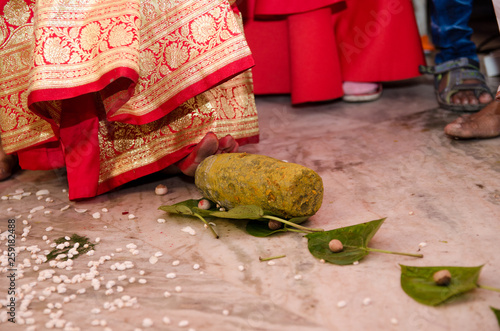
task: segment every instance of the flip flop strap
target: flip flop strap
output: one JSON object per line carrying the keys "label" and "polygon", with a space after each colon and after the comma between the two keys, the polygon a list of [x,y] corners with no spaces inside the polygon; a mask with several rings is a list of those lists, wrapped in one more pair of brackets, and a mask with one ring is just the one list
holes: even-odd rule
{"label": "flip flop strap", "polygon": [[457,59],[444,62],[435,66],[425,66],[421,65],[419,68],[420,73],[425,74],[433,74],[433,75],[445,73],[451,70],[461,68],[468,68],[479,72],[479,64],[478,62],[465,57]]}

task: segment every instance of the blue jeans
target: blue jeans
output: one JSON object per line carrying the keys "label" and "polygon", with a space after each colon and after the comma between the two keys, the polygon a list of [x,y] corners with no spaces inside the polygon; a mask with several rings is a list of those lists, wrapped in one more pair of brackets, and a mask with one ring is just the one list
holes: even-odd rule
{"label": "blue jeans", "polygon": [[432,41],[439,51],[435,59],[436,64],[464,57],[466,57],[475,61],[479,62],[475,45],[470,39],[472,33],[472,29],[468,25],[472,10],[472,6],[473,0],[431,0],[430,6],[431,28]]}

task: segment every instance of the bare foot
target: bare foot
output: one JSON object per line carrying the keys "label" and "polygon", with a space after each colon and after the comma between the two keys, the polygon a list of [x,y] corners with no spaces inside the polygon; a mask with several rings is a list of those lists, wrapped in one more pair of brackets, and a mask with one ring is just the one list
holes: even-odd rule
{"label": "bare foot", "polygon": [[224,153],[235,153],[238,151],[239,145],[235,139],[230,135],[226,135],[226,136],[219,140],[219,147],[217,153],[217,154]]}
{"label": "bare foot", "polygon": [[0,180],[4,180],[10,177],[13,173],[16,167],[18,162],[17,157],[16,155],[9,155],[5,153],[1,147],[0,148]]}
{"label": "bare foot", "polygon": [[189,176],[194,176],[198,165],[206,158],[214,154],[229,153],[237,152],[239,145],[230,134],[219,140],[215,134],[209,131],[205,136],[196,146],[190,154],[178,162],[166,168],[161,172],[171,175],[182,173]]}
{"label": "bare foot", "polygon": [[477,113],[460,117],[453,122],[447,125],[444,130],[447,135],[459,138],[492,138],[500,135],[500,101],[494,100]]}
{"label": "bare foot", "polygon": [[219,142],[216,135],[212,132],[208,132],[205,136],[195,147],[193,151],[187,156],[176,164],[181,171],[183,173],[189,176],[194,176],[194,175],[199,164],[206,158],[217,153],[219,146]]}
{"label": "bare foot", "polygon": [[194,176],[198,165],[206,158],[212,155],[224,153],[234,153],[238,151],[239,145],[235,139],[230,135],[228,135],[219,140],[215,134],[209,131],[205,136],[196,146],[190,154],[175,164],[163,170],[164,173],[171,175],[177,174],[181,172],[189,176]]}
{"label": "bare foot", "polygon": [[[483,104],[488,104],[493,100],[492,96],[488,93],[483,93],[477,98],[473,90],[464,90],[456,93],[451,96],[450,101],[452,104],[459,105],[465,105],[472,104],[470,105]],[[447,80],[444,75],[446,75],[449,73],[443,74],[443,79],[441,79],[439,87],[439,91],[443,91],[446,86],[446,82]],[[471,79],[467,80],[463,80],[463,84],[480,84],[481,82],[475,79]]]}

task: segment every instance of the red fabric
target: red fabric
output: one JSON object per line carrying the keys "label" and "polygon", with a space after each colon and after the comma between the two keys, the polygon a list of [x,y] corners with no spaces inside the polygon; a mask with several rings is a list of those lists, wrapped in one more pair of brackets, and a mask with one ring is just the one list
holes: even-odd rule
{"label": "red fabric", "polygon": [[69,199],[93,197],[97,195],[98,187],[100,156],[101,151],[98,139],[98,129],[99,123],[94,95],[90,94],[83,94],[83,95],[70,99],[63,100],[63,107],[66,111],[62,113],[60,129],[60,139],[65,155],[65,164],[67,172],[67,178],[72,188],[69,192]]}
{"label": "red fabric", "polygon": [[43,148],[35,148],[27,150],[17,152],[19,159],[19,164],[22,169],[31,170],[50,170],[64,167],[65,165],[64,153],[62,151],[59,141],[54,141],[52,142],[48,142],[44,144]]}
{"label": "red fabric", "polygon": [[[23,169],[36,170],[50,170],[66,166],[68,182],[70,186],[69,195],[70,200],[89,198],[105,193],[121,185],[164,169],[185,157],[192,151],[196,144],[189,145],[152,163],[114,177],[102,183],[98,183],[99,173],[99,158],[100,148],[97,134],[99,122],[96,106],[95,94],[84,94],[73,98],[62,100],[64,110],[59,130],[59,141],[46,144],[28,150],[20,151],[18,154],[20,165]],[[245,67],[253,64],[252,58],[248,57],[228,65],[207,78],[208,82],[221,83],[242,71]],[[259,135],[236,139],[240,146],[259,142]],[[213,84],[203,82],[194,86],[192,92],[196,95],[203,92]],[[169,99],[170,107],[174,103]],[[164,104],[158,110],[164,109]]]}
{"label": "red fabric", "polygon": [[328,1],[330,0],[305,1],[301,0],[267,0],[263,1],[256,1],[255,14],[258,15],[285,15],[298,13],[305,12],[328,6],[341,0]]}
{"label": "red fabric", "polygon": [[[279,20],[275,21],[263,22],[256,21],[248,22],[245,26],[245,33],[256,64],[252,70],[255,94],[271,94],[290,93],[290,63],[287,21],[285,20]],[[257,84],[254,83],[257,78]]]}
{"label": "red fabric", "polygon": [[258,16],[259,15],[287,15],[292,14],[301,13],[329,6],[343,0],[315,0],[313,1],[309,0],[307,1],[301,0],[251,0],[247,2],[250,3],[250,6],[254,6],[254,14]]}
{"label": "red fabric", "polygon": [[[337,52],[335,43],[332,42],[335,38],[333,29],[326,29],[323,27],[331,25],[331,8],[324,8],[313,11],[289,16],[288,20],[288,27],[289,33],[292,38],[289,38],[290,61],[291,67],[291,82],[301,82],[298,84],[291,84],[290,91],[294,99],[294,103],[321,100],[325,100],[337,98],[341,96],[339,92],[342,88],[341,81],[333,79],[341,70],[339,62],[339,56]],[[308,95],[297,99],[304,91],[307,91]],[[307,41],[307,47],[304,47],[304,41]]]}
{"label": "red fabric", "polygon": [[63,100],[63,106],[66,111],[62,113],[61,122],[59,132],[60,138],[58,142],[47,143],[42,146],[18,152],[20,165],[23,169],[36,170],[49,170],[66,166],[67,178],[71,186],[69,193],[69,199],[86,198],[96,196],[98,191],[99,163],[100,150],[97,132],[98,128],[98,118],[93,94],[84,94],[77,97]]}
{"label": "red fabric", "polygon": [[59,100],[72,98],[82,94],[82,91],[86,91],[87,93],[99,91],[106,87],[108,85],[114,80],[125,77],[129,79],[131,84],[136,82],[139,76],[135,71],[129,68],[117,68],[103,74],[99,80],[95,82],[83,85],[78,89],[71,87],[64,89],[59,88],[57,89],[45,89],[32,91],[28,96],[28,105],[32,105],[33,103],[46,101],[49,100]]}
{"label": "red fabric", "polygon": [[[304,12],[303,8],[291,6],[288,1],[273,1],[268,4],[268,0],[251,0],[246,3],[245,33],[255,60],[255,66],[253,70],[254,90],[255,94],[291,93],[293,104],[334,99],[343,96],[342,81],[379,82],[401,80],[419,76],[418,65],[426,64],[416,23],[412,3],[408,0],[350,0],[325,6],[325,1],[308,2],[312,10]],[[292,8],[296,14],[272,16],[281,13],[290,13]],[[268,17],[262,13],[269,13]],[[280,12],[279,5],[283,6]]]}
{"label": "red fabric", "polygon": [[[249,56],[232,63],[212,74],[207,76],[204,80],[191,85],[189,88],[182,91],[152,112],[142,116],[135,116],[132,114],[125,114],[113,115],[116,111],[128,101],[132,94],[139,75],[134,71],[128,68],[121,68],[105,73],[97,82],[85,85],[76,89],[72,88],[64,89],[49,89],[34,91],[28,95],[28,105],[49,100],[61,100],[75,97],[81,94],[81,91],[86,91],[87,93],[101,91],[107,87],[106,95],[113,95],[123,90],[127,90],[125,97],[116,100],[107,114],[108,120],[138,125],[146,124],[159,119],[164,116],[187,100],[236,75],[242,71],[242,68],[251,68],[254,64],[253,57]],[[113,89],[109,89],[108,84],[119,79],[128,79],[127,83],[119,85],[119,88]],[[31,107],[32,110],[40,116],[52,123],[54,122],[42,113],[38,113],[36,107]]]}
{"label": "red fabric", "polygon": [[[149,123],[158,119],[164,116],[183,103],[193,97],[207,90],[223,81],[235,76],[242,71],[242,68],[251,68],[254,64],[253,57],[249,56],[229,64],[223,68],[208,76],[204,80],[190,86],[189,88],[182,91],[152,112],[146,115],[140,116],[134,116],[131,114],[126,114],[116,115],[108,114],[108,120],[139,125]],[[124,103],[116,105],[116,110],[124,104],[127,100]]]}
{"label": "red fabric", "polygon": [[[250,68],[255,63],[239,26],[241,18],[236,7],[230,7],[229,2],[214,0],[189,0],[165,10],[165,3],[155,0],[141,9],[142,2],[103,0],[97,4],[93,2],[71,3],[64,7],[51,1],[21,0],[7,6],[4,0],[0,0],[0,20],[9,24],[4,40],[21,40],[22,43],[0,43],[0,59],[10,59],[0,61],[0,85],[8,87],[0,91],[0,130],[5,151],[18,153],[21,167],[25,169],[44,170],[66,167],[70,199],[90,198],[109,191],[125,183],[161,170],[185,157],[209,131],[221,138],[231,134],[240,145],[258,142],[258,120],[253,94]],[[27,23],[35,29],[31,35],[26,35],[23,27]]]}

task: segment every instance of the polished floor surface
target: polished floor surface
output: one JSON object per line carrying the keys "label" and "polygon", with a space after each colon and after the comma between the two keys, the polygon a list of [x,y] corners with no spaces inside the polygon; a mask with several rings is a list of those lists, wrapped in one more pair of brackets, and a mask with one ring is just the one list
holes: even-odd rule
{"label": "polished floor surface", "polygon": [[[301,233],[290,233],[264,238],[252,237],[245,232],[245,221],[213,220],[221,239],[215,239],[198,219],[164,214],[157,207],[200,196],[192,180],[178,176],[153,176],[88,201],[74,202],[68,200],[66,179],[63,171],[21,171],[9,180],[0,183],[0,207],[1,259],[0,298],[5,306],[10,284],[17,293],[15,313],[17,324],[8,323],[7,307],[1,309],[0,330],[42,330],[54,328],[89,330],[319,330],[499,330],[499,325],[489,306],[500,308],[500,294],[478,288],[451,302],[435,307],[420,304],[405,294],[400,285],[400,264],[416,266],[483,266],[478,283],[500,288],[500,139],[462,141],[451,139],[443,133],[443,127],[459,115],[437,107],[430,78],[422,77],[409,81],[386,85],[381,99],[371,103],[353,104],[336,101],[291,108],[288,96],[257,97],[262,139],[260,144],[242,147],[242,151],[266,155],[304,165],[317,171],[323,179],[325,191],[322,208],[305,225],[328,230],[387,217],[385,222],[369,244],[374,248],[423,254],[424,258],[372,253],[355,265],[341,266],[321,262],[309,253],[306,240]],[[93,255],[82,255],[71,265],[41,263],[41,256],[52,249],[50,245],[58,238],[75,234],[85,236],[97,244]],[[7,229],[9,219],[16,219],[16,280],[11,283],[9,277]],[[168,193],[162,196],[154,195],[157,184],[167,185]],[[270,263],[259,261],[259,257],[269,257],[287,255]],[[490,78],[487,82],[495,89],[499,80]]]}

